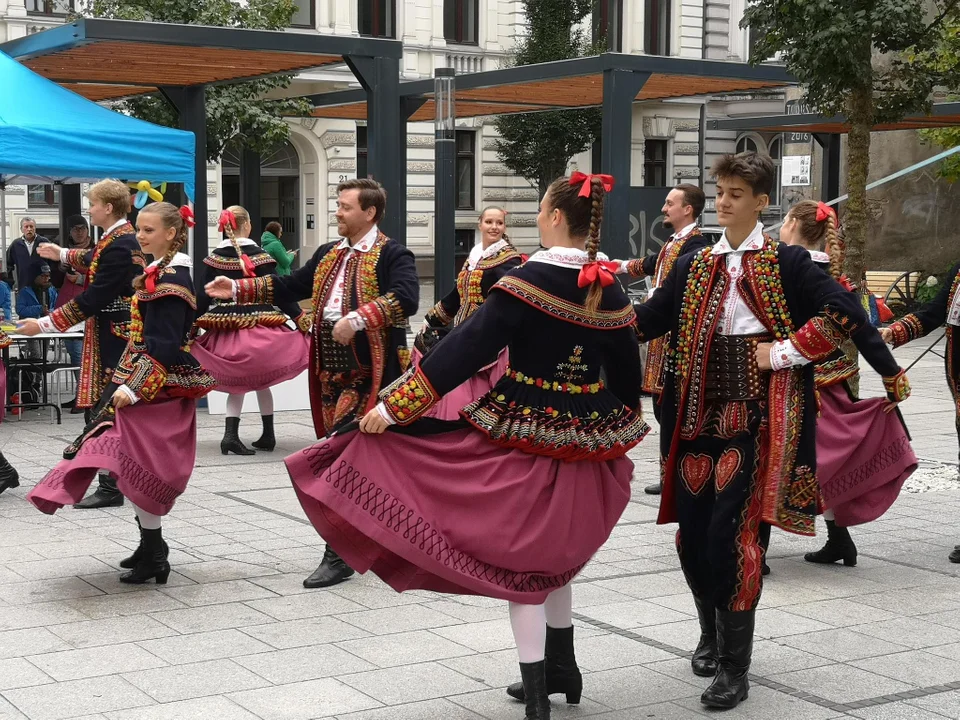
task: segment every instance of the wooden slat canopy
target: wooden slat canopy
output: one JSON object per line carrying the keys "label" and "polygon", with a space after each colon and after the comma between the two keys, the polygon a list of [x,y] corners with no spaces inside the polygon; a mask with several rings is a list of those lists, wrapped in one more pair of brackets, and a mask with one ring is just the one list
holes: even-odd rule
{"label": "wooden slat canopy", "polygon": [[149,94],[157,91],[157,87],[147,86],[119,85],[92,83],[59,83],[64,87],[94,102],[108,101],[145,94]]}

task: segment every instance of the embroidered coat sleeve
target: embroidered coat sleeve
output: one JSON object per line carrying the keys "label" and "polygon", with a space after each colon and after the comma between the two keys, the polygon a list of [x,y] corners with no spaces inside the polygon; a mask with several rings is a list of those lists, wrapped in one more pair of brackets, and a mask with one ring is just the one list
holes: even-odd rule
{"label": "embroidered coat sleeve", "polygon": [[643,375],[643,370],[640,358],[639,343],[634,327],[625,327],[617,330],[604,333],[608,340],[605,352],[604,368],[607,387],[626,407],[636,411],[639,409]]}
{"label": "embroidered coat sleeve", "polygon": [[286,276],[269,275],[261,277],[240,279],[236,281],[236,300],[242,304],[270,304],[279,307],[292,302],[297,303],[302,300],[311,299],[313,294],[313,281],[318,262],[327,252],[332,250],[335,244],[331,243],[320,247],[302,267]]}
{"label": "embroidered coat sleeve", "polygon": [[629,260],[625,262],[625,268],[627,273],[632,277],[637,278],[652,277],[655,273],[657,260],[659,256],[656,254],[648,255],[643,258]]}
{"label": "embroidered coat sleeve", "polygon": [[92,259],[92,251],[89,249],[65,249],[61,250],[61,261],[77,272],[84,274],[89,270],[89,266]]}
{"label": "embroidered coat sleeve", "polygon": [[426,322],[432,327],[445,327],[451,323],[459,310],[461,303],[459,288],[456,286],[432,308],[427,313],[425,317]]}
{"label": "embroidered coat sleeve", "polygon": [[951,269],[951,270],[937,295],[915,312],[907,315],[890,326],[893,332],[894,346],[898,347],[910,341],[926,335],[945,323],[952,298],[951,291],[960,272],[960,262]]}
{"label": "embroidered coat sleeve", "polygon": [[103,310],[129,290],[132,279],[142,271],[142,257],[136,258],[141,262],[136,262],[133,254],[129,248],[114,243],[102,251],[97,271],[93,281],[82,293],[50,314],[49,318],[56,329],[62,332]]}
{"label": "embroidered coat sleeve", "polygon": [[356,311],[364,321],[365,330],[374,330],[387,327],[401,327],[405,325],[408,318],[416,312],[419,306],[419,282],[413,253],[396,241],[390,240],[383,246],[377,268],[377,278],[381,295],[373,300],[358,307]]}
{"label": "embroidered coat sleeve", "polygon": [[527,308],[521,301],[503,292],[491,292],[490,296],[477,312],[450,332],[423,361],[381,392],[381,398],[387,412],[398,424],[407,425],[420,417],[438,402],[442,396],[464,382],[509,344],[521,326],[522,319],[527,313],[536,312]]}
{"label": "embroidered coat sleeve", "polygon": [[149,402],[153,400],[166,383],[169,368],[176,360],[181,350],[184,328],[193,312],[186,299],[171,294],[158,297],[147,302],[139,300],[143,319],[143,341],[146,349],[141,352],[128,352],[114,375],[113,382],[127,387],[141,400]]}
{"label": "embroidered coat sleeve", "polygon": [[[309,329],[310,325],[307,314],[297,301],[287,300],[275,303],[279,310],[288,316],[298,327],[301,331],[305,332]],[[276,275],[277,264],[275,263],[265,263],[257,266],[255,270],[257,277],[264,277],[268,276],[281,277]]]}
{"label": "embroidered coat sleeve", "polygon": [[693,254],[684,257],[677,262],[658,290],[644,302],[633,306],[637,316],[636,329],[640,342],[646,342],[664,335],[671,330],[681,310],[678,293],[682,291]]}

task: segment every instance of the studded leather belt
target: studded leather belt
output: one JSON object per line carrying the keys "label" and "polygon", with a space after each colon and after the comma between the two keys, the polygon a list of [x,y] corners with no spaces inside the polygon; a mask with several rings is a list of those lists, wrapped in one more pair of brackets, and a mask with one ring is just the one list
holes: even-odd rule
{"label": "studded leather belt", "polygon": [[759,343],[771,342],[772,338],[766,335],[728,336],[718,334],[713,337],[707,363],[705,399],[717,401],[741,401],[762,399],[767,396],[769,372],[760,370],[756,360],[756,348]]}

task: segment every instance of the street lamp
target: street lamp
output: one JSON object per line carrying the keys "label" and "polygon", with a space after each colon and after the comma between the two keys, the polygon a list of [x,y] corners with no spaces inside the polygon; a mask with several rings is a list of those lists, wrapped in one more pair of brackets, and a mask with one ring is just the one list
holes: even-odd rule
{"label": "street lamp", "polygon": [[456,190],[455,175],[456,152],[455,137],[455,70],[451,68],[436,68],[435,73],[434,100],[435,104],[435,220],[434,224],[435,266],[434,273],[435,299],[437,303],[455,287],[455,207],[455,194]]}

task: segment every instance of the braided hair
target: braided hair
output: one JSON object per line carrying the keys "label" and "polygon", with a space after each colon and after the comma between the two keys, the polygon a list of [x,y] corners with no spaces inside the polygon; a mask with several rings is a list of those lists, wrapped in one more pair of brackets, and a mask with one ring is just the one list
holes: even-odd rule
{"label": "braided hair", "polygon": [[[581,186],[578,182],[572,186],[568,178],[560,178],[550,185],[547,195],[550,206],[561,211],[566,218],[571,237],[585,237],[585,247],[588,257],[588,262],[596,261],[600,243],[600,230],[606,193],[600,178],[594,176],[591,180],[589,197],[579,196]],[[602,286],[599,279],[590,284],[584,304],[589,312],[595,312],[599,307],[602,296]]]}
{"label": "braided hair", "polygon": [[[159,259],[158,272],[162,273],[163,269],[167,267],[175,255],[187,242],[188,227],[178,207],[168,202],[156,202],[148,205],[139,212],[140,217],[148,214],[157,216],[165,229],[176,228],[176,234],[168,251]],[[133,282],[134,289],[139,291],[145,289],[146,277],[145,273],[136,277]]]}
{"label": "braided hair", "polygon": [[226,211],[233,215],[236,221],[236,229],[228,222],[223,223],[223,228],[235,251],[238,260],[241,261],[241,266],[244,267],[244,275],[247,275],[247,271],[243,263],[243,254],[239,244],[236,232],[239,228],[245,225],[251,225],[251,219],[247,210],[238,204],[227,208]]}
{"label": "braided hair", "polygon": [[792,207],[788,215],[796,220],[799,234],[805,246],[816,249],[822,248],[830,258],[830,274],[835,278],[839,278],[843,272],[845,249],[844,242],[839,238],[836,216],[833,212],[827,213],[825,220],[817,221],[817,215],[819,204],[812,200],[804,200]]}

